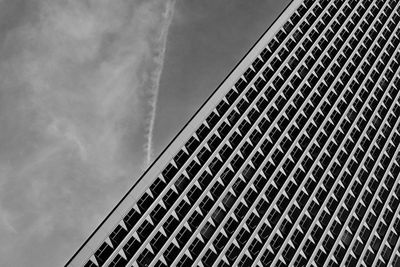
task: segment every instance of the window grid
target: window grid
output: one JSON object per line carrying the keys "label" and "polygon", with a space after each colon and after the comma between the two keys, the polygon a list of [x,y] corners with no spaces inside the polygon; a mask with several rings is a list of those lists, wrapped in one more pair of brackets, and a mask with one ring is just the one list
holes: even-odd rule
{"label": "window grid", "polygon": [[[383,264],[400,259],[380,239],[393,237],[391,229],[383,230],[381,222],[390,223],[395,228],[400,224],[390,211],[381,207],[387,204],[393,209],[399,209],[398,188],[394,186],[400,167],[391,155],[397,151],[400,138],[396,117],[399,113],[398,94],[399,77],[395,76],[398,71],[400,53],[389,63],[399,44],[399,38],[393,35],[400,19],[396,1],[363,3],[319,0],[303,2],[232,87],[168,164],[114,229],[85,266],[109,265],[114,266],[137,263],[155,266],[196,264],[200,261],[206,266],[219,262],[247,266],[272,259],[277,266],[283,265],[276,255],[281,254],[286,263],[302,264],[308,261],[294,249],[299,247],[316,262],[323,262],[332,256],[354,262],[345,247],[354,245],[355,236],[340,226],[352,218],[351,225],[359,232],[364,223],[377,231],[375,235],[364,231],[363,236],[371,245],[371,249],[360,248],[365,262]],[[334,240],[325,243],[323,228],[311,220],[310,216],[321,214],[324,201],[328,211],[332,208],[336,222],[332,232],[342,237],[342,241]],[[316,239],[330,247],[327,254],[315,249],[316,245],[312,240],[294,235],[299,227]],[[367,206],[358,205],[359,201],[348,194],[351,189],[352,194],[359,192]],[[361,221],[354,220],[349,214],[356,207],[361,214]],[[216,241],[219,245],[217,252],[205,248]],[[339,201],[332,201],[327,195],[332,191]],[[397,235],[390,244],[395,248],[399,242]],[[319,223],[331,223],[325,215]],[[292,223],[298,218],[302,218],[300,226]],[[340,209],[333,208],[344,201],[345,205]],[[264,218],[274,227],[265,227]],[[379,215],[371,216],[371,207]],[[376,256],[382,252],[384,262]],[[366,188],[377,194],[365,193]],[[117,254],[122,248],[126,255]],[[304,34],[295,33],[299,27]],[[295,202],[300,209],[291,208]],[[328,153],[322,153],[329,144]],[[358,138],[365,131],[365,138]],[[173,233],[180,233],[176,240]],[[297,243],[294,247],[290,237]],[[326,48],[328,53],[320,55]],[[351,179],[357,172],[358,178]],[[360,169],[359,164],[366,166]]]}

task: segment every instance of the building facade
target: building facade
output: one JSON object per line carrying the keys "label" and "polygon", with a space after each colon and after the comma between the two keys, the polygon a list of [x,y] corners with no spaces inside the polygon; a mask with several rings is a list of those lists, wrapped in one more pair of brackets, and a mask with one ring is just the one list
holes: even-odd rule
{"label": "building facade", "polygon": [[337,266],[400,266],[400,180],[399,176],[400,168],[400,73],[400,0],[294,0],[289,5],[140,179],[129,191],[67,264],[71,266]]}

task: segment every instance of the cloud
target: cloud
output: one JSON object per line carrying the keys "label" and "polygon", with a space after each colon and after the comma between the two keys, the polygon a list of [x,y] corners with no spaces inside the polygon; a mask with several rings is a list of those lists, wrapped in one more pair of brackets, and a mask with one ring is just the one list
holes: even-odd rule
{"label": "cloud", "polygon": [[62,266],[115,203],[139,175],[149,154],[143,145],[152,139],[145,134],[151,133],[155,107],[153,102],[156,98],[165,48],[167,31],[172,14],[173,2],[161,0],[2,0],[0,4],[0,219],[0,266]]}
{"label": "cloud", "polygon": [[147,164],[150,164],[153,156],[153,133],[155,125],[157,101],[159,90],[159,85],[163,67],[164,57],[166,49],[168,30],[169,30],[169,26],[172,20],[175,2],[176,1],[171,1],[167,7],[164,15],[169,19],[166,26],[162,29],[165,29],[161,32],[160,37],[161,49],[156,57],[156,61],[160,64],[157,64],[158,67],[152,74],[151,80],[153,81],[152,90],[149,90],[152,96],[151,97],[149,103],[153,110],[151,111],[147,121],[148,122],[147,129],[147,141],[145,145],[145,150],[147,151],[146,160]]}

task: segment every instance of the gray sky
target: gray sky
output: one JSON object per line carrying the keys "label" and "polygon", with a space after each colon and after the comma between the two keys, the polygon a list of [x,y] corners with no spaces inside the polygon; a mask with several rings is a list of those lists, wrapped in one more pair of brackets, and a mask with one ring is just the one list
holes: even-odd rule
{"label": "gray sky", "polygon": [[154,145],[155,155],[162,150],[190,118],[208,96],[212,93],[285,7],[291,1],[285,0],[181,0],[176,3],[174,19],[169,34],[163,72],[161,79],[154,135]]}
{"label": "gray sky", "polygon": [[[78,248],[139,176],[147,164],[148,141],[152,139],[151,148],[155,157],[235,65],[289,1],[253,0],[178,0],[174,6],[171,0],[0,0],[0,245],[0,266],[62,266]],[[157,112],[152,117],[153,101],[158,91]]]}

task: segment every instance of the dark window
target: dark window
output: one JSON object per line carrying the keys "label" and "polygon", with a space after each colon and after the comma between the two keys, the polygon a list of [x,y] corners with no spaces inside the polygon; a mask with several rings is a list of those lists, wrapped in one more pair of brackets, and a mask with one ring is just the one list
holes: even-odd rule
{"label": "dark window", "polygon": [[154,227],[149,221],[145,220],[140,226],[137,231],[138,235],[141,240],[145,240],[150,234],[154,228]]}
{"label": "dark window", "polygon": [[160,178],[156,178],[156,179],[152,184],[150,187],[150,190],[154,196],[158,196],[166,186],[166,183],[161,180]]}
{"label": "dark window", "polygon": [[131,237],[128,241],[123,248],[123,249],[125,253],[128,257],[132,257],[137,251],[140,247],[141,243],[136,239],[137,238]]}
{"label": "dark window", "polygon": [[163,177],[168,181],[172,180],[172,179],[177,172],[179,170],[172,164],[170,162],[167,166],[162,172]]}
{"label": "dark window", "polygon": [[242,135],[244,135],[249,131],[251,127],[250,123],[246,120],[243,120],[239,126],[238,127],[238,128]]}
{"label": "dark window", "polygon": [[236,246],[233,244],[232,243],[228,250],[226,254],[226,255],[228,259],[231,263],[234,262],[240,253],[240,249]]}
{"label": "dark window", "polygon": [[193,242],[189,247],[189,250],[191,254],[195,257],[197,257],[199,255],[203,248],[205,244],[199,239],[196,236],[196,238]]}
{"label": "dark window", "polygon": [[233,89],[232,89],[227,93],[226,98],[231,105],[237,98],[239,94]]}
{"label": "dark window", "polygon": [[154,200],[149,194],[145,193],[144,193],[140,199],[138,200],[137,204],[139,208],[142,213],[146,211],[150,206],[153,202]]}
{"label": "dark window", "polygon": [[251,234],[250,233],[250,232],[243,228],[242,228],[238,234],[236,239],[237,239],[238,242],[241,247],[243,247],[247,242]]}
{"label": "dark window", "polygon": [[139,220],[141,216],[135,209],[131,209],[127,215],[123,218],[125,224],[128,228],[129,230],[133,228],[133,227]]}
{"label": "dark window", "polygon": [[206,171],[204,171],[201,175],[198,180],[199,183],[202,188],[203,189],[204,189],[209,185],[213,178],[213,176]]}
{"label": "dark window", "polygon": [[221,183],[217,182],[213,185],[213,186],[210,191],[211,195],[216,199],[218,199],[220,197],[224,190],[224,186]]}
{"label": "dark window", "polygon": [[219,233],[213,243],[215,248],[219,252],[224,248],[228,240],[228,238],[224,235],[221,233]]}
{"label": "dark window", "polygon": [[190,178],[192,178],[197,174],[201,167],[195,160],[191,160],[193,161],[190,163],[186,169],[186,171],[188,174]]}
{"label": "dark window", "polygon": [[202,212],[206,213],[211,209],[214,204],[214,201],[209,197],[207,196],[206,195],[202,201],[199,206]]}
{"label": "dark window", "polygon": [[179,204],[176,209],[176,214],[178,215],[179,219],[183,219],[186,214],[187,214],[191,207],[189,203],[188,204],[185,200],[181,200]]}
{"label": "dark window", "polygon": [[202,192],[203,191],[196,186],[194,184],[190,190],[187,195],[192,204],[197,201],[200,196]]}
{"label": "dark window", "polygon": [[241,201],[234,211],[235,214],[238,219],[242,220],[245,215],[247,212],[249,208],[244,205]]}
{"label": "dark window", "polygon": [[209,129],[205,124],[201,124],[201,125],[196,132],[197,136],[201,139],[199,140],[203,140],[207,135],[210,131],[210,127]]}
{"label": "dark window", "polygon": [[188,220],[188,224],[189,224],[191,228],[196,229],[197,229],[197,228],[200,224],[203,218],[203,216],[199,213],[196,211],[194,211],[190,218]]}
{"label": "dark window", "polygon": [[224,205],[227,210],[228,210],[232,207],[236,200],[236,197],[229,192],[225,195],[225,196],[223,200],[222,199],[222,204]]}
{"label": "dark window", "polygon": [[220,152],[219,153],[222,159],[225,160],[230,156],[233,150],[231,147],[226,144],[222,147],[222,148]]}
{"label": "dark window", "polygon": [[209,139],[207,143],[211,149],[214,149],[218,147],[218,146],[221,142],[221,138],[219,137],[215,134],[213,135],[212,135],[210,139]]}
{"label": "dark window", "polygon": [[242,179],[238,178],[235,182],[232,187],[234,191],[237,195],[241,194],[246,186],[246,184]]}
{"label": "dark window", "polygon": [[254,84],[256,89],[259,91],[262,90],[265,86],[267,82],[263,79],[264,78],[260,76],[255,82]]}
{"label": "dark window", "polygon": [[161,220],[164,216],[166,213],[168,211],[159,204],[157,204],[157,206],[151,211],[150,216],[152,218],[153,222],[157,224],[157,223],[161,221]]}
{"label": "dark window", "polygon": [[213,213],[211,217],[216,225],[219,225],[222,221],[226,215],[227,214],[226,211],[224,211],[219,205]]}
{"label": "dark window", "polygon": [[271,51],[275,51],[279,46],[279,41],[278,43],[277,39],[273,38],[275,39],[273,39],[269,42],[268,47],[269,47]]}
{"label": "dark window", "polygon": [[178,247],[171,243],[167,249],[164,253],[164,256],[167,262],[167,263],[171,264],[176,258],[178,255],[180,251],[180,249]]}
{"label": "dark window", "polygon": [[218,132],[223,139],[229,132],[231,128],[231,126],[225,122],[223,122],[218,129]]}
{"label": "dark window", "polygon": [[218,114],[214,112],[213,112],[207,117],[206,121],[208,125],[212,128],[215,126],[220,118]]}
{"label": "dark window", "polygon": [[203,147],[198,154],[197,157],[202,164],[207,161],[210,156],[211,156],[212,152],[208,149],[205,147]]}
{"label": "dark window", "polygon": [[254,61],[252,65],[254,69],[258,72],[262,67],[264,64],[264,63],[258,56]]}
{"label": "dark window", "polygon": [[[209,266],[213,266],[214,263],[218,256],[217,254],[210,249],[209,248],[202,259],[203,264],[208,267]],[[184,266],[188,266],[190,265],[186,265]]]}
{"label": "dark window", "polygon": [[115,246],[116,246],[121,243],[121,242],[127,234],[128,233],[121,225],[117,225],[117,226],[110,235],[110,239],[114,247]]}
{"label": "dark window", "polygon": [[154,237],[150,242],[150,244],[153,250],[156,252],[160,251],[165,242],[167,238],[167,237],[160,232],[157,232],[157,233]]}
{"label": "dark window", "polygon": [[245,71],[243,75],[247,81],[249,81],[253,79],[256,73],[251,67],[249,68]]}
{"label": "dark window", "polygon": [[[235,88],[236,88],[238,92],[242,92],[246,87],[247,86],[247,82],[244,79],[240,78],[235,84]],[[221,112],[220,115],[222,115]]]}
{"label": "dark window", "polygon": [[168,235],[172,233],[176,228],[178,226],[179,222],[173,215],[169,216],[165,223],[163,225],[164,230],[165,230]]}
{"label": "dark window", "polygon": [[216,109],[220,115],[221,117],[229,108],[229,104],[227,103],[223,100],[221,100],[219,104],[216,107]]}
{"label": "dark window", "polygon": [[146,248],[139,256],[137,261],[140,267],[141,266],[148,266],[151,262],[153,259],[155,255],[152,253]]}
{"label": "dark window", "polygon": [[275,71],[279,68],[282,63],[282,62],[279,58],[275,57],[271,62],[270,64],[273,70]]}

